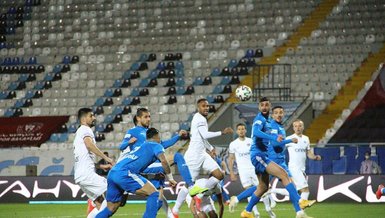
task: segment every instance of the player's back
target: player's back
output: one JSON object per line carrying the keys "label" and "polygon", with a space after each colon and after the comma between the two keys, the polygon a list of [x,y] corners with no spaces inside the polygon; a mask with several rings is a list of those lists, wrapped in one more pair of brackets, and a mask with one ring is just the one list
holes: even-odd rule
{"label": "player's back", "polygon": [[158,143],[154,142],[147,141],[142,144],[141,145],[136,147],[127,154],[125,158],[116,164],[111,170],[114,171],[124,170],[129,170],[133,173],[139,173],[143,171],[145,169],[152,163],[158,159],[157,157],[160,153],[164,153],[164,149],[162,145]]}
{"label": "player's back", "polygon": [[254,133],[258,129],[263,132],[267,134],[270,134],[271,128],[271,123],[270,125],[271,119],[267,116],[266,118],[262,113],[258,113],[256,117],[255,117],[253,121],[252,132],[252,137],[253,143],[250,150],[251,153],[267,152],[267,148],[269,143],[269,140],[257,137]]}
{"label": "player's back", "polygon": [[[273,160],[284,161],[285,159],[285,145],[273,146],[273,145],[277,143],[275,141],[271,141],[269,142],[268,151],[268,157]],[[271,123],[271,134],[276,135],[276,136],[281,135],[284,140],[286,137],[286,132],[283,126],[279,123],[274,120],[272,120]]]}
{"label": "player's back", "polygon": [[83,125],[81,125],[77,130],[75,134],[75,138],[73,143],[74,149],[74,156],[75,160],[74,167],[74,175],[75,181],[76,181],[82,177],[84,177],[90,173],[91,172],[95,172],[95,166],[94,164],[95,156],[93,153],[89,152],[84,142],[84,138],[89,136],[92,140],[94,144],[95,142],[95,137],[90,127]]}

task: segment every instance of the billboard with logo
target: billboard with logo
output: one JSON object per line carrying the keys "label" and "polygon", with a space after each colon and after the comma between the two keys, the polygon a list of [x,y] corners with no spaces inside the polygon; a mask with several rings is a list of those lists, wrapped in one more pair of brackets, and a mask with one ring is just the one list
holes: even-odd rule
{"label": "billboard with logo", "polygon": [[[59,201],[85,201],[87,198],[78,185],[74,183],[73,177],[67,176],[52,176],[50,177],[0,177],[0,203],[35,203]],[[371,175],[366,176],[358,175],[309,175],[310,198],[315,199],[319,202],[339,202],[376,203],[385,202],[385,196],[378,201],[374,195],[378,185],[385,181],[385,176]],[[228,177],[225,179],[224,190],[231,195],[235,195],[243,191],[239,180],[235,182],[231,182]],[[179,182],[175,190],[167,187],[164,192],[168,200],[175,200],[177,195],[184,183],[185,182]],[[280,196],[274,196],[278,202],[289,201],[288,197]],[[130,195],[128,200],[144,200],[144,198],[134,195]],[[273,180],[272,187],[283,187],[277,180]],[[175,176],[176,181],[181,181],[180,176]]]}

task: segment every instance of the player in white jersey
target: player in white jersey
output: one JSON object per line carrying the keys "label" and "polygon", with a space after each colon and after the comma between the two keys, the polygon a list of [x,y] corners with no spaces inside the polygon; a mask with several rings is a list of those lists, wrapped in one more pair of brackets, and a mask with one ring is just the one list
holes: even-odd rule
{"label": "player in white jersey", "polygon": [[[212,176],[207,180],[205,187],[209,189],[213,188],[224,178],[224,174],[219,166],[216,162],[205,150],[211,151],[215,148],[208,142],[208,139],[226,134],[232,134],[233,130],[229,127],[226,128],[222,131],[212,132],[208,131],[208,127],[207,118],[209,107],[208,101],[205,99],[199,99],[197,102],[197,107],[198,111],[193,117],[190,130],[191,132],[190,144],[184,156],[187,165],[190,171],[193,181],[195,181],[198,176],[201,169]],[[191,192],[194,189],[190,189],[190,194],[190,195],[194,196]]]}
{"label": "player in white jersey", "polygon": [[[250,147],[252,143],[252,139],[245,136],[247,132],[245,124],[239,123],[236,127],[236,131],[238,138],[231,142],[229,146],[229,168],[231,181],[236,181],[237,178],[234,172],[234,161],[236,161],[239,177],[242,185],[245,190],[249,190],[251,191],[243,192],[237,196],[232,196],[229,206],[229,211],[234,213],[234,209],[240,200],[247,198],[249,199],[250,195],[255,191],[259,183],[255,170],[254,166],[252,164],[250,154]],[[271,194],[262,199],[265,204],[266,211],[269,213],[270,217],[275,217],[275,214],[271,210],[269,202]],[[259,217],[259,213],[256,206],[254,206],[253,210],[256,217]],[[275,201],[271,200],[271,203],[275,205]]]}
{"label": "player in white jersey", "polygon": [[75,160],[74,167],[74,178],[76,183],[80,186],[82,190],[95,205],[95,207],[88,215],[88,217],[95,217],[99,210],[106,206],[103,194],[107,189],[107,182],[105,178],[95,173],[95,155],[96,155],[102,158],[112,166],[115,162],[100,151],[96,144],[95,137],[91,129],[95,124],[96,119],[91,109],[87,108],[81,108],[78,112],[78,119],[80,123],[80,127],[76,130],[75,138],[73,143],[74,147],[74,156]]}
{"label": "player in white jersey", "polygon": [[[210,189],[206,192],[204,194],[201,200],[200,210],[196,208],[195,202],[191,196],[187,195],[186,200],[185,200],[192,213],[194,218],[206,218],[207,216],[211,218],[223,217],[224,209],[224,207],[222,195],[222,190],[219,184],[217,184],[214,188]],[[214,201],[211,198],[212,195],[215,195],[218,200],[219,210],[219,216],[217,213],[214,205]],[[196,181],[197,186],[204,186],[206,183],[208,179],[206,178],[201,178]],[[181,192],[188,192],[187,188],[183,187],[180,191]]]}
{"label": "player in white jersey", "polygon": [[315,155],[310,148],[310,142],[307,136],[302,134],[304,129],[304,124],[302,120],[297,119],[293,123],[293,127],[294,133],[286,138],[288,139],[297,138],[299,143],[287,143],[287,148],[289,156],[289,161],[288,166],[297,189],[301,194],[301,199],[308,200],[309,194],[309,190],[305,172],[306,168],[306,158],[314,160],[318,160],[318,161],[322,159],[320,155]]}

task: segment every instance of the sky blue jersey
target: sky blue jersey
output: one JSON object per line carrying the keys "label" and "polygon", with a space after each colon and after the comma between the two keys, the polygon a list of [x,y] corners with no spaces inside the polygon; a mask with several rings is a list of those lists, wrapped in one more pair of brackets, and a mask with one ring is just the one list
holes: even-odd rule
{"label": "sky blue jersey", "polygon": [[276,162],[279,161],[284,161],[285,159],[285,151],[286,147],[284,146],[288,143],[290,143],[293,141],[290,139],[284,139],[286,138],[286,132],[282,124],[272,119],[271,122],[271,133],[275,138],[279,135],[281,135],[282,136],[284,140],[280,141],[282,142],[278,142],[275,140],[271,140],[269,141],[268,152],[268,157],[272,160]]}
{"label": "sky blue jersey", "polygon": [[276,140],[277,136],[274,136],[270,134],[271,130],[271,123],[270,125],[271,120],[272,119],[267,116],[266,118],[260,111],[254,119],[252,127],[252,131],[251,135],[252,141],[252,145],[250,151],[252,153],[254,153],[267,152],[270,139],[271,140]]}
{"label": "sky blue jersey", "polygon": [[111,170],[114,171],[124,171],[128,170],[132,173],[140,173],[156,160],[158,160],[158,155],[162,153],[164,153],[164,147],[160,144],[155,142],[149,141],[142,143],[141,146],[136,147],[127,154],[126,158],[125,158],[116,164]]}

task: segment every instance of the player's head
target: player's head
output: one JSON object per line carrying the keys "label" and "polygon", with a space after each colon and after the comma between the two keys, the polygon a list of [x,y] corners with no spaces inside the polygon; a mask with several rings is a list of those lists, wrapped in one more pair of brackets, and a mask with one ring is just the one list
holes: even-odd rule
{"label": "player's head", "polygon": [[138,108],[135,115],[134,114],[133,121],[136,126],[138,125],[143,127],[148,128],[150,124],[151,118],[149,110],[146,108]]}
{"label": "player's head", "polygon": [[77,118],[80,123],[80,124],[90,126],[88,127],[92,127],[95,126],[96,120],[96,118],[92,110],[93,109],[87,108],[82,108],[78,110]]}
{"label": "player's head", "polygon": [[160,139],[159,131],[157,129],[153,128],[149,128],[146,132],[146,139],[148,140],[155,141],[159,143],[160,143],[161,140]]}
{"label": "player's head", "polygon": [[283,121],[284,115],[285,115],[284,110],[282,106],[274,106],[272,109],[272,117],[276,122],[281,123]]}
{"label": "player's head", "polygon": [[293,123],[293,129],[295,133],[295,134],[300,135],[302,135],[304,128],[304,124],[302,120],[298,119],[296,119]]}
{"label": "player's head", "polygon": [[371,152],[367,151],[365,153],[365,160],[369,160],[370,158],[370,153]]}
{"label": "player's head", "polygon": [[207,100],[208,99],[202,98],[197,101],[197,106],[198,112],[202,115],[206,117],[208,115],[209,111],[209,104]]}
{"label": "player's head", "polygon": [[266,97],[262,97],[259,102],[258,107],[259,105],[259,111],[264,115],[268,115],[270,110],[271,105],[269,99]]}
{"label": "player's head", "polygon": [[242,123],[240,123],[236,125],[236,132],[238,136],[238,137],[243,138],[246,136],[246,131],[247,133],[246,126],[246,125]]}

